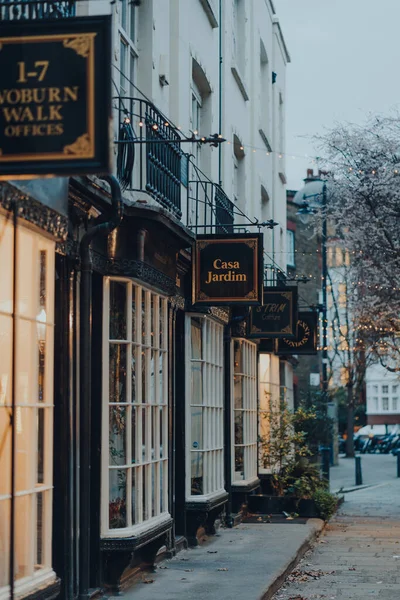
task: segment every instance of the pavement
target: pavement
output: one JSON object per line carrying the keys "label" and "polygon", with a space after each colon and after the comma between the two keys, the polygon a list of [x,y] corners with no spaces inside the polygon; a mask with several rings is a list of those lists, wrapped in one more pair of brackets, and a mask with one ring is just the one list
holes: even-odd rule
{"label": "pavement", "polygon": [[[363,485],[371,485],[393,480],[397,475],[397,460],[392,454],[365,454],[360,455],[361,461]],[[331,467],[330,472],[330,488],[333,492],[337,492],[342,488],[345,490],[350,489],[352,490],[356,488],[355,483],[355,459],[340,458],[340,462],[339,466]]]}
{"label": "pavement", "polygon": [[179,552],[177,556],[158,565],[155,573],[143,574],[143,581],[134,585],[124,596],[125,600],[249,600],[270,599],[293,568],[299,557],[307,551],[323,528],[323,521],[316,519],[310,519],[304,524],[295,524],[291,521],[283,524],[241,524],[231,529],[220,529],[218,534],[209,540],[206,544]]}
{"label": "pavement", "polygon": [[[274,597],[274,600],[309,600],[313,599],[340,600],[359,600],[379,596],[380,600],[398,600],[400,596],[400,479],[396,477],[390,467],[396,464],[392,456],[392,465],[386,455],[366,456],[365,467],[366,481],[372,482],[365,488],[345,494],[345,501],[341,506],[337,514],[329,523],[313,549],[306,554]],[[348,481],[345,465],[343,472],[343,482]]]}
{"label": "pavement", "polygon": [[[305,522],[288,521],[283,523],[251,523],[241,524],[231,529],[220,528],[216,536],[211,536],[202,546],[181,551],[176,556],[157,565],[154,573],[143,573],[140,581],[124,594],[124,600],[237,600],[300,600],[322,599],[353,600],[379,595],[380,600],[397,600],[400,596],[400,481],[397,477],[396,460],[392,455],[366,455],[362,457],[364,486],[345,494],[345,500],[337,514],[324,529],[323,521],[311,518]],[[354,489],[354,459],[341,459],[339,466],[331,468],[331,489]]]}

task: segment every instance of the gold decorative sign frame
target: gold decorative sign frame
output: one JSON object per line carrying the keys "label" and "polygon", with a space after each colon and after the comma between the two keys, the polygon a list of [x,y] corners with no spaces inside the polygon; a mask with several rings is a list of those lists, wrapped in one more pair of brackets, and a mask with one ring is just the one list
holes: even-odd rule
{"label": "gold decorative sign frame", "polygon": [[3,85],[4,89],[2,104],[0,139],[0,180],[37,178],[86,173],[106,173],[110,171],[109,148],[109,122],[111,114],[111,16],[95,16],[52,20],[10,21],[0,24],[0,57],[2,68],[7,67],[8,75]]}
{"label": "gold decorative sign frame", "polygon": [[[192,305],[199,305],[216,306],[223,305],[227,306],[232,305],[260,305],[262,301],[262,282],[263,260],[263,234],[253,234],[227,235],[209,234],[211,235],[199,235],[195,243],[192,276]],[[250,266],[246,265],[251,272],[253,284],[243,295],[217,295],[207,294],[204,290],[204,286],[201,282],[202,254],[206,248],[217,245],[230,247],[245,246],[251,249],[252,262]]]}

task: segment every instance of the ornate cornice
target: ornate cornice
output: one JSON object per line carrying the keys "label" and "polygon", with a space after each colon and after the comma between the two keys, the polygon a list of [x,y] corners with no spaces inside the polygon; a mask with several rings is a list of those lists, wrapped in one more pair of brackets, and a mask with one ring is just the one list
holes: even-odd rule
{"label": "ornate cornice", "polygon": [[17,205],[17,213],[19,218],[23,219],[50,234],[58,241],[63,241],[67,239],[68,223],[68,219],[54,210],[18,190],[8,183],[0,184],[0,206],[7,211],[12,211],[15,204]]}
{"label": "ornate cornice", "polygon": [[210,314],[225,324],[229,324],[229,310],[228,308],[216,307],[211,307],[210,310]]}
{"label": "ornate cornice", "polygon": [[105,552],[120,551],[133,551],[145,545],[170,531],[172,528],[173,520],[170,518],[161,524],[146,531],[139,535],[126,538],[104,538],[100,540],[100,549]]}
{"label": "ornate cornice", "polygon": [[176,295],[170,298],[170,303],[173,308],[185,311],[185,305],[186,305],[184,296]]}
{"label": "ornate cornice", "polygon": [[159,271],[153,267],[141,261],[134,259],[109,259],[98,253],[92,250],[92,260],[93,268],[104,275],[116,275],[136,278],[150,285],[171,296],[176,294],[176,285],[174,280]]}

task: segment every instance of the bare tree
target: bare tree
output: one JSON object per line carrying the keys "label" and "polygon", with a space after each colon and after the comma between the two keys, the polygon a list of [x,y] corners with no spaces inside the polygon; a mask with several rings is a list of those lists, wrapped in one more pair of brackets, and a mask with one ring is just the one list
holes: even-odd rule
{"label": "bare tree", "polygon": [[351,259],[349,289],[354,298],[360,298],[362,293],[363,307],[362,313],[357,318],[357,335],[389,370],[400,370],[400,116],[371,119],[367,126],[340,125],[323,137],[318,138],[326,158],[324,167],[329,171],[328,216],[335,224],[340,233],[344,247],[348,249]]}

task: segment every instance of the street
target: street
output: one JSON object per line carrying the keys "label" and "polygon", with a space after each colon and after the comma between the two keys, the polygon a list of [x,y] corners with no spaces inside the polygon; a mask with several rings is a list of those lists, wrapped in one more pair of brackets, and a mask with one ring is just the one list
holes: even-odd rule
{"label": "street", "polygon": [[[375,482],[369,487],[345,494],[345,500],[337,514],[328,525],[313,550],[308,552],[289,577],[285,584],[275,596],[273,600],[308,600],[322,598],[333,600],[359,599],[377,595],[382,599],[394,600],[400,597],[400,575],[399,571],[400,559],[400,479],[396,479],[396,462],[392,456],[380,455],[362,457],[365,474],[365,482]],[[341,459],[340,466],[331,469],[333,482],[339,483],[340,479],[350,485],[350,469],[354,461],[350,459]]]}

